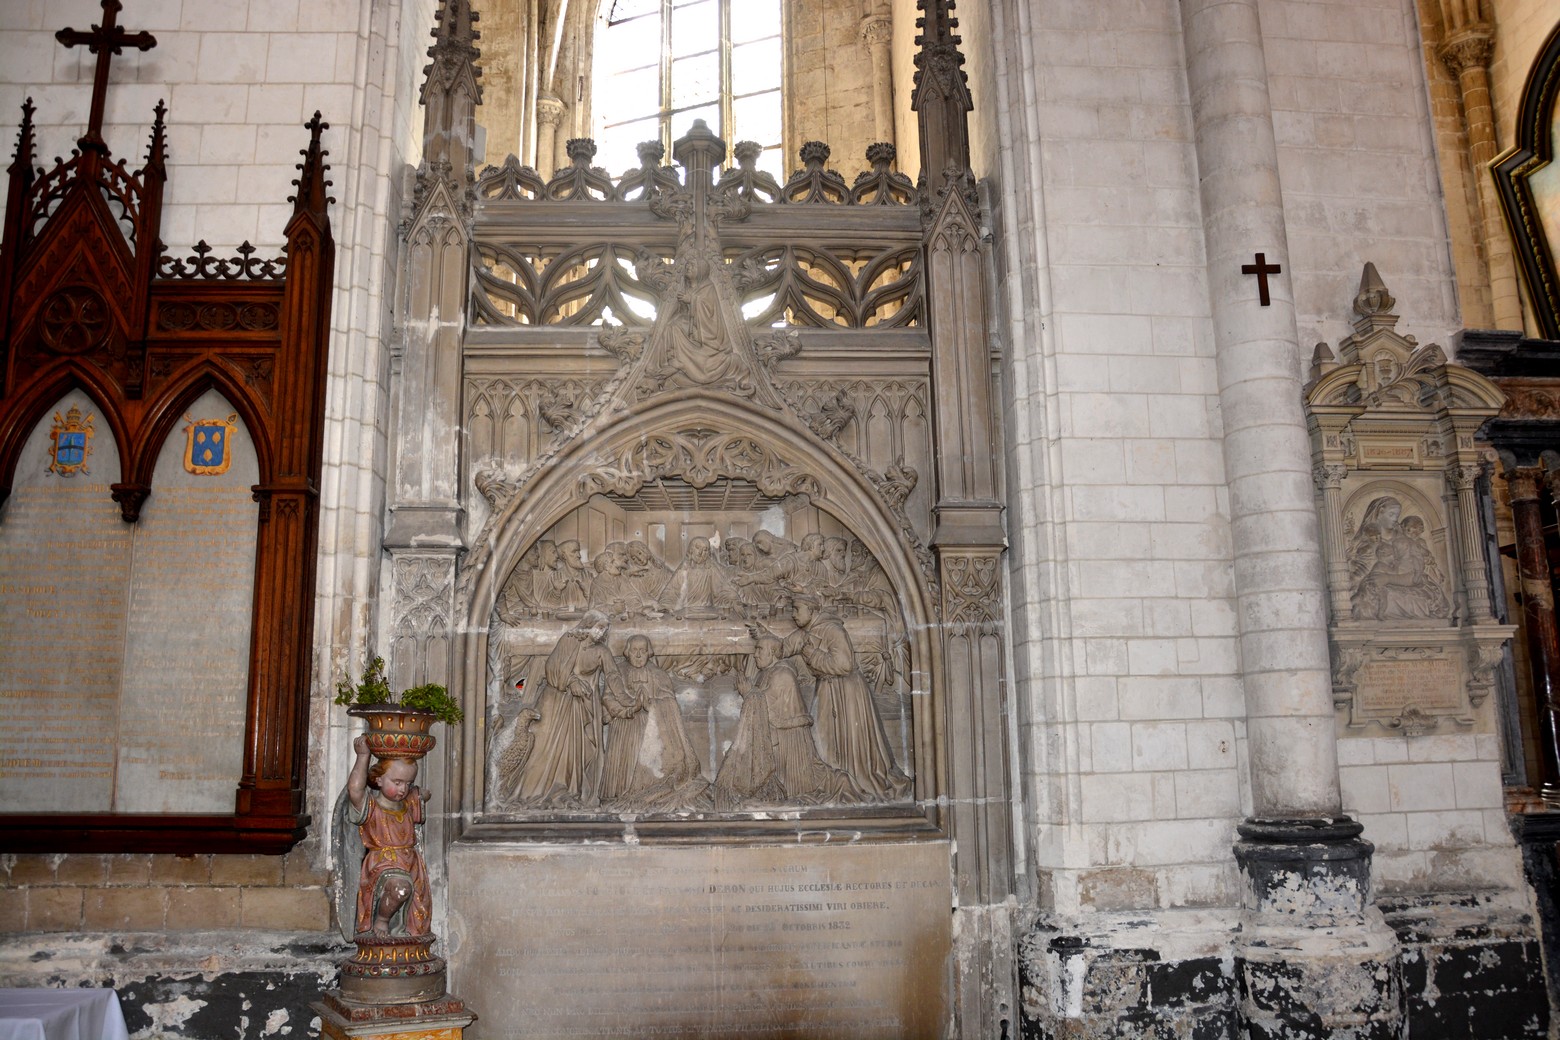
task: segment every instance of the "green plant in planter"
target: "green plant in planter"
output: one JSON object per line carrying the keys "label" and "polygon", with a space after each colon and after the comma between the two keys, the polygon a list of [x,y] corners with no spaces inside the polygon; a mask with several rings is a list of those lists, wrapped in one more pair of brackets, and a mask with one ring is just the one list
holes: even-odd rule
{"label": "green plant in planter", "polygon": [[374,656],[356,684],[345,678],[337,682],[334,703],[350,707],[376,705],[397,706],[432,713],[438,721],[453,725],[463,720],[464,713],[445,686],[432,682],[409,688],[396,697],[384,672],[384,662],[381,656]]}

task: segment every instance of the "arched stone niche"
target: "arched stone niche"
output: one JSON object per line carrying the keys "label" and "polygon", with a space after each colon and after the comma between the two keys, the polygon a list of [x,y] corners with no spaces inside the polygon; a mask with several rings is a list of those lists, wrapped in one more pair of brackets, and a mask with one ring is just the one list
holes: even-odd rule
{"label": "arched stone niche", "polygon": [[629,409],[614,422],[518,475],[493,462],[476,467],[475,480],[494,507],[459,584],[467,630],[462,661],[470,715],[486,720],[467,741],[463,801],[480,821],[500,825],[615,822],[623,816],[708,821],[713,829],[783,815],[826,822],[869,817],[884,825],[924,829],[935,791],[931,618],[921,551],[910,531],[883,508],[878,489],[840,451],[794,421],[719,394],[698,394]]}

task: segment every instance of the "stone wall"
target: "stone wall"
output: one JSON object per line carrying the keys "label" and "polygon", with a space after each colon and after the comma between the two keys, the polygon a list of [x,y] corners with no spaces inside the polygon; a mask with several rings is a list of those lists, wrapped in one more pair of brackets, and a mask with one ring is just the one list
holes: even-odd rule
{"label": "stone wall", "polygon": [[327,876],[303,849],[283,857],[231,855],[0,855],[0,986],[111,986],[119,993],[130,1031],[141,1035],[250,1036],[301,1034],[311,1016],[305,1005],[333,982],[340,938],[332,928]]}
{"label": "stone wall", "polygon": [[1423,65],[1413,5],[1399,0],[1309,3],[1269,0],[1260,5],[1282,175],[1290,255],[1299,343],[1306,348],[1319,340],[1336,341],[1345,334],[1358,271],[1368,261],[1377,264],[1423,341],[1445,342],[1460,325],[1439,180],[1431,135]]}
{"label": "stone wall", "polygon": [[[784,90],[788,91],[786,173],[801,167],[796,151],[805,140],[821,140],[832,147],[831,165],[843,172],[869,168],[864,158],[866,146],[877,141],[873,116],[873,64],[862,36],[863,6],[860,0],[791,0],[786,9],[788,72]],[[908,97],[909,81],[897,86],[903,96]]]}
{"label": "stone wall", "polygon": [[[1008,329],[1007,414],[1013,446],[1008,474],[1017,688],[1021,693],[1026,788],[1036,795],[1030,831],[1045,904],[1070,913],[1093,907],[1159,907],[1234,903],[1233,823],[1242,813],[1243,706],[1238,683],[1227,513],[1201,225],[1178,17],[1173,4],[1108,3],[991,6],[988,31],[967,36],[973,63],[988,62],[1003,93],[976,101],[985,141],[1002,143],[998,280],[1015,323]],[[1019,116],[1031,99],[1037,106],[1026,126]]]}
{"label": "stone wall", "polygon": [[0,892],[0,931],[11,933],[62,932],[148,932],[250,928],[271,931],[325,931],[332,925],[327,875],[301,848],[286,856],[126,854],[8,855],[0,858],[5,886]]}

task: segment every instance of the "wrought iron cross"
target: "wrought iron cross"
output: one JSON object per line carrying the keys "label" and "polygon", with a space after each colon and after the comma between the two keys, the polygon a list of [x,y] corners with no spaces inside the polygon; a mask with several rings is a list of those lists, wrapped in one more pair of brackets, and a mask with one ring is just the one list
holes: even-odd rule
{"label": "wrought iron cross", "polygon": [[1242,274],[1250,275],[1254,274],[1258,277],[1259,297],[1260,306],[1269,306],[1271,302],[1268,279],[1268,275],[1281,273],[1282,269],[1280,265],[1266,263],[1265,253],[1259,252],[1255,254],[1255,263],[1242,265]]}
{"label": "wrought iron cross", "polygon": [[117,14],[122,8],[121,0],[101,0],[104,17],[102,26],[93,24],[90,32],[67,28],[56,32],[56,39],[66,47],[85,45],[97,58],[88,128],[79,143],[82,148],[106,153],[106,146],[101,135],[111,56],[122,52],[126,45],[146,52],[157,44],[155,37],[146,31],[130,33],[117,24]]}

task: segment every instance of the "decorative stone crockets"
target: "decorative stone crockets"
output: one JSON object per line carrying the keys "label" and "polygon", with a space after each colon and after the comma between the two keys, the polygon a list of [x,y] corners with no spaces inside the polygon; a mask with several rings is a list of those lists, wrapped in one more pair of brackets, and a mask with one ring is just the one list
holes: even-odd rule
{"label": "decorative stone crockets", "polygon": [[1334,699],[1343,720],[1341,732],[1418,734],[1447,729],[1483,728],[1479,709],[1492,689],[1503,645],[1515,629],[1495,622],[1475,492],[1484,465],[1474,440],[1481,426],[1498,412],[1505,397],[1493,383],[1467,368],[1449,362],[1441,348],[1395,332],[1394,302],[1372,264],[1366,264],[1355,303],[1354,333],[1341,342],[1336,356],[1324,343],[1317,346],[1305,398],[1326,557]]}

